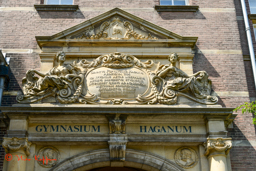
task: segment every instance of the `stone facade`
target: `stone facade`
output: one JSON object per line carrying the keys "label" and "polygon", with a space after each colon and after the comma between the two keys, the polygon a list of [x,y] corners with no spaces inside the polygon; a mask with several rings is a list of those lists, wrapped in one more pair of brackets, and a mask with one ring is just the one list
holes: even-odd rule
{"label": "stone facade", "polygon": [[[1,127],[1,135],[5,134],[1,156],[4,164],[3,170],[12,170],[18,167],[24,170],[89,170],[101,167],[133,167],[145,170],[214,170],[218,160],[224,161],[219,167],[223,170],[252,170],[256,168],[255,161],[255,131],[251,114],[238,114],[233,123],[232,109],[246,101],[254,100],[256,96],[250,63],[246,57],[249,53],[243,23],[240,1],[236,0],[208,1],[189,0],[189,5],[200,6],[196,12],[157,12],[153,6],[160,4],[158,0],[150,1],[146,0],[116,1],[96,1],[74,0],[74,4],[80,6],[78,11],[35,11],[34,4],[41,4],[40,0],[19,1],[15,0],[1,0],[0,16],[1,20],[0,29],[0,48],[11,58],[10,63],[11,72],[9,89],[4,91],[2,105],[3,121]],[[150,87],[147,95],[143,88],[138,88],[136,93],[131,93],[131,88],[122,94],[116,92],[99,94],[100,91],[95,88],[88,89],[103,100],[99,101],[95,96],[88,97],[88,94],[78,92],[81,81],[72,80],[78,85],[71,84],[72,97],[80,96],[75,101],[69,96],[63,95],[57,96],[62,87],[47,81],[49,85],[45,88],[34,86],[28,89],[28,84],[32,82],[37,85],[41,75],[36,72],[44,74],[59,66],[55,54],[60,51],[65,51],[67,68],[80,64],[85,71],[76,72],[76,76],[82,79],[81,74],[90,71],[90,67],[105,56],[117,56],[113,64],[125,64],[124,60],[120,62],[120,55],[130,56],[137,61],[131,64],[141,66],[145,76],[151,72],[154,76],[158,76],[165,81],[162,86],[155,87],[157,94],[152,95],[150,91],[154,92],[154,86]],[[168,67],[172,67],[182,75],[183,84],[186,77],[180,73],[185,73],[190,76],[204,70],[208,76],[204,84],[207,88],[197,88],[201,91],[193,91],[198,89],[189,84],[190,89],[184,92],[179,86],[175,88],[163,71]],[[17,151],[29,160],[20,163],[14,160],[6,162],[4,149],[15,157]],[[168,62],[168,56],[176,52],[180,60],[176,63]],[[168,94],[163,95],[164,90],[169,90],[185,94],[176,98]],[[49,158],[49,165],[35,160],[35,156]],[[54,81],[65,85],[69,85],[70,79],[62,78]],[[45,96],[49,87],[57,88],[54,95]],[[151,70],[146,69],[147,60],[152,60],[153,65]],[[150,76],[147,82],[141,83],[154,85]],[[217,98],[215,106],[207,100]],[[20,97],[23,90],[23,98],[17,98],[22,104],[17,104],[16,97]],[[110,15],[119,14],[119,20]],[[137,95],[145,93],[144,99]],[[28,90],[37,90],[36,95]],[[40,94],[41,90],[47,90],[44,94]],[[37,78],[30,77],[33,72]],[[120,67],[108,71],[115,70],[120,71]],[[104,28],[104,24],[112,27]],[[174,87],[170,90],[167,85]],[[155,102],[154,106],[148,102]],[[89,79],[94,77],[86,75]],[[5,123],[8,127],[6,133]]]}

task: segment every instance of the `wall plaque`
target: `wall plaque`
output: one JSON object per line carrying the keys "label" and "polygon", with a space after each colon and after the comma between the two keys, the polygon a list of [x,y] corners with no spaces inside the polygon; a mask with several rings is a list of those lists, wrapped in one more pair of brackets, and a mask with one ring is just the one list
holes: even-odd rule
{"label": "wall plaque", "polygon": [[86,78],[87,82],[87,85],[89,92],[96,95],[102,99],[116,98],[127,99],[135,99],[139,94],[143,94],[142,95],[146,92],[149,87],[149,79],[147,74],[143,71],[136,68],[119,69],[115,69],[107,68],[103,67],[98,69],[93,70],[88,74]]}

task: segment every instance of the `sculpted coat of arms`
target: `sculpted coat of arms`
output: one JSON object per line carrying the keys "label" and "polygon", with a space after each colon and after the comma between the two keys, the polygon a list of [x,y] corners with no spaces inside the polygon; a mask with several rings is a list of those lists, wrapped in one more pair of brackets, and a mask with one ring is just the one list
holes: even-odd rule
{"label": "sculpted coat of arms", "polygon": [[[57,52],[56,57],[57,65],[51,69],[48,73],[44,73],[34,70],[27,71],[26,76],[22,81],[23,95],[17,96],[17,101],[21,103],[29,103],[42,102],[43,99],[52,98],[56,100],[56,103],[70,104],[71,103],[96,104],[164,104],[169,105],[176,104],[179,96],[183,96],[187,98],[202,104],[217,104],[218,98],[212,95],[212,88],[211,81],[205,71],[200,71],[192,75],[188,75],[175,66],[178,59],[177,53],[171,54],[168,58],[171,64],[161,65],[154,71],[149,69],[155,64],[152,60],[142,62],[134,56],[126,54],[122,54],[118,52],[100,56],[91,62],[84,60],[70,64],[65,63],[66,57],[64,52]],[[117,30],[115,34],[119,34]]]}

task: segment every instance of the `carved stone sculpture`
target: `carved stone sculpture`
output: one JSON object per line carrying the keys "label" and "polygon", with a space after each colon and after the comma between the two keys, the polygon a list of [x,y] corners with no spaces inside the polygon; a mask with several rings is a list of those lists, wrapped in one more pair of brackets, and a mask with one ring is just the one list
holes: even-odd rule
{"label": "carved stone sculpture", "polygon": [[[138,58],[127,54],[122,54],[118,52],[100,56],[91,62],[84,59],[77,63],[65,64],[65,52],[60,52],[56,54],[57,65],[47,73],[45,74],[35,70],[29,70],[22,82],[23,90],[23,95],[17,96],[17,101],[21,103],[31,103],[40,102],[44,99],[50,98],[55,100],[56,103],[68,104],[72,103],[95,104],[93,103],[118,105],[125,104],[162,104],[171,105],[177,103],[178,96],[183,96],[199,103],[206,104],[216,104],[219,99],[211,94],[211,80],[208,79],[208,74],[204,71],[200,71],[190,76],[175,66],[178,59],[177,54],[171,54],[169,57],[170,64],[160,66],[157,71],[149,69],[155,65],[152,59],[142,63]],[[120,34],[119,25],[116,25],[116,34]]]}
{"label": "carved stone sculpture", "polygon": [[135,31],[134,26],[129,21],[125,21],[125,20],[118,17],[115,17],[111,19],[111,20],[103,22],[98,29],[95,29],[95,25],[88,28],[81,33],[71,36],[71,38],[78,39],[131,39],[150,40],[154,40],[158,39],[157,37],[153,37],[148,31],[140,29],[136,29],[140,32]]}
{"label": "carved stone sculpture", "polygon": [[[35,70],[31,70],[27,71],[26,76],[22,81],[23,91],[24,95],[17,96],[17,102],[27,103],[36,102],[50,96],[55,96],[57,93],[57,98],[60,103],[74,103],[78,101],[78,99],[82,92],[82,88],[84,76],[86,70],[79,68],[76,63],[72,64],[64,64],[65,60],[65,52],[58,52],[56,55],[58,65],[45,74]],[[39,77],[39,78],[35,76],[36,73]]]}
{"label": "carved stone sculpture", "polygon": [[126,132],[125,125],[126,127],[126,116],[121,116],[120,118],[120,114],[117,114],[113,120],[112,116],[108,116],[109,120],[109,126],[110,134],[125,134]]}
{"label": "carved stone sculpture", "polygon": [[5,137],[4,136],[2,145],[5,150],[6,153],[16,152],[17,151],[22,150],[27,156],[30,155],[30,149],[31,143],[30,141],[29,143],[27,138],[15,138],[17,137],[9,138]]}
{"label": "carved stone sculpture", "polygon": [[214,139],[208,138],[206,144],[205,142],[205,146],[206,150],[205,155],[208,156],[215,152],[223,152],[227,155],[232,147],[232,143],[231,138],[220,138]]}
{"label": "carved stone sculpture", "polygon": [[35,157],[36,158],[39,165],[43,167],[49,168],[55,166],[59,160],[60,156],[59,150],[54,147],[50,146],[45,146],[47,147],[44,147],[40,149]]}
{"label": "carved stone sculpture", "polygon": [[153,87],[153,93],[145,98],[146,97],[139,97],[138,100],[142,101],[151,99],[150,103],[171,104],[175,104],[177,101],[177,96],[181,95],[203,104],[215,104],[219,99],[215,96],[211,95],[212,90],[211,87],[211,81],[208,77],[208,74],[204,71],[200,71],[190,76],[189,76],[180,69],[176,67],[176,63],[178,60],[178,55],[175,53],[169,56],[170,65],[162,65],[159,69],[156,74],[152,79]]}
{"label": "carved stone sculpture", "polygon": [[177,164],[183,168],[187,169],[192,168],[198,163],[198,156],[194,149],[187,147],[182,147],[178,149],[177,149],[174,155],[175,161]]}

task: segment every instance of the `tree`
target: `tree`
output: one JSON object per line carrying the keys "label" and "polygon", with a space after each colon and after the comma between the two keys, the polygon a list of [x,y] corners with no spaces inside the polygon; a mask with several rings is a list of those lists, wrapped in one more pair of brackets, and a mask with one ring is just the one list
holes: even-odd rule
{"label": "tree", "polygon": [[242,110],[242,114],[247,113],[253,113],[255,117],[253,118],[253,122],[256,126],[256,101],[254,101],[250,103],[249,102],[245,102],[244,104],[239,106],[235,109],[233,110],[237,112],[237,111],[241,109]]}

